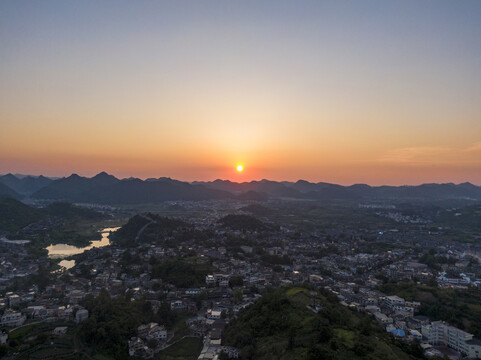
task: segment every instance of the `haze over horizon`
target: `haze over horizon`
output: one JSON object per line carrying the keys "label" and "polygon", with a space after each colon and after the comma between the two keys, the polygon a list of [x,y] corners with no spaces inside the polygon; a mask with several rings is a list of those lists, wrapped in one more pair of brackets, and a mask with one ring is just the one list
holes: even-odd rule
{"label": "haze over horizon", "polygon": [[[294,183],[300,181],[306,181],[312,183],[330,183],[323,180],[315,181],[310,181],[302,178],[291,180],[262,178],[246,180],[221,178],[203,180],[193,179],[191,180],[174,178],[167,175],[161,175],[146,177],[140,177],[132,175],[128,176],[119,176],[102,170],[100,173],[86,174],[80,174],[75,172],[63,175],[53,176],[42,174],[34,174],[8,173],[20,178],[30,176],[36,177],[43,176],[52,179],[58,179],[67,178],[74,175],[86,178],[92,178],[103,173],[107,175],[112,176],[120,180],[131,179],[139,179],[144,181],[150,179],[170,178],[170,179],[189,183],[204,182],[213,182],[218,180],[225,181],[230,181],[234,183],[242,183],[259,182],[264,180],[276,182],[289,182]],[[373,187],[380,186],[417,186],[427,184],[446,184],[440,182],[428,183],[428,182],[408,184],[379,184],[361,183],[331,183],[332,184],[345,186],[360,185],[368,185]],[[481,185],[467,181],[463,182],[455,183],[457,185],[470,183],[477,186],[481,186]],[[6,173],[0,173],[0,177],[8,174]]]}
{"label": "haze over horizon", "polygon": [[[0,173],[43,174],[47,176],[94,175],[103,171],[121,178],[133,176],[143,178],[164,176],[186,181],[225,179],[238,182],[264,179],[294,181],[300,179],[346,185],[358,183],[395,185],[448,182],[481,184],[481,48],[480,35],[481,1],[402,2],[347,2],[221,1],[133,2],[87,1],[76,3],[60,1],[34,2],[0,2],[0,124]],[[241,174],[234,169],[239,162],[245,166]]]}

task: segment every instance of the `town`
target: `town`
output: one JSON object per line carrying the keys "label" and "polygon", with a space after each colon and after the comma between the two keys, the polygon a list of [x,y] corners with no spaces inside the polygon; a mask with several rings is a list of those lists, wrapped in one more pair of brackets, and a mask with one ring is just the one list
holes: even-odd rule
{"label": "town", "polygon": [[[243,311],[272,289],[303,286],[332,293],[347,310],[366,313],[391,337],[405,342],[419,344],[425,356],[481,358],[481,329],[477,323],[479,313],[466,313],[454,322],[431,310],[439,300],[436,294],[447,292],[461,298],[463,293],[479,293],[481,285],[480,249],[475,244],[443,240],[442,229],[434,230],[430,219],[410,221],[405,215],[393,220],[393,209],[362,205],[353,211],[362,214],[367,211],[383,225],[388,211],[391,228],[376,228],[375,224],[359,225],[356,230],[349,226],[336,226],[323,230],[306,231],[294,222],[276,223],[268,210],[277,208],[284,209],[287,204],[231,201],[185,202],[177,201],[169,204],[169,209],[178,216],[150,213],[134,214],[119,230],[108,232],[109,243],[66,258],[70,260],[67,266],[58,266],[58,259],[45,257],[35,258],[28,254],[28,241],[1,240],[0,244],[1,328],[1,344],[11,349],[3,354],[12,357],[14,353],[33,358],[66,358],[74,353],[83,351],[79,345],[70,347],[69,342],[90,342],[82,324],[89,328],[99,326],[100,318],[91,323],[96,299],[105,298],[106,303],[121,296],[147,304],[147,321],[137,326],[132,333],[116,340],[120,345],[119,351],[137,358],[151,358],[187,347],[194,349],[186,358],[219,359],[243,357],[242,349],[223,342],[223,330]],[[54,350],[41,342],[49,335],[58,346]],[[110,208],[107,212],[112,217],[127,213]],[[308,309],[318,313],[322,307],[312,303]],[[54,262],[57,270],[48,270]],[[300,212],[295,218],[304,218]],[[179,212],[190,216],[180,217]],[[26,230],[35,228],[30,224]]]}

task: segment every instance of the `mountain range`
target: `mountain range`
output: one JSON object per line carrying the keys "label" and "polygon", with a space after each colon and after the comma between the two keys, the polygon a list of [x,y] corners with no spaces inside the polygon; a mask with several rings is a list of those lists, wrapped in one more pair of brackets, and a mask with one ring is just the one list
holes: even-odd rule
{"label": "mountain range", "polygon": [[[14,175],[10,173],[6,175],[0,176],[0,184],[6,186],[15,192],[17,194],[10,194],[15,197],[19,195],[29,195],[51,183],[51,182],[55,180],[42,176],[30,176]],[[0,191],[1,194],[1,188]]]}
{"label": "mountain range", "polygon": [[313,183],[303,180],[295,182],[281,182],[266,180],[238,183],[225,180],[217,180],[209,182],[185,182],[163,177],[144,180],[135,178],[119,179],[102,171],[92,178],[84,177],[74,174],[64,178],[53,179],[42,176],[31,176],[19,177],[9,174],[0,177],[0,197],[10,196],[16,198],[29,197],[34,199],[55,200],[64,200],[74,202],[112,204],[152,203],[171,200],[191,200],[195,201],[223,199],[260,200],[272,198],[284,198],[314,200],[337,200],[358,201],[381,200],[411,200],[415,199],[426,200],[465,199],[481,200],[481,187],[469,183],[455,184],[451,183],[435,184],[426,184],[415,186],[371,186],[364,184],[345,186],[321,182]]}

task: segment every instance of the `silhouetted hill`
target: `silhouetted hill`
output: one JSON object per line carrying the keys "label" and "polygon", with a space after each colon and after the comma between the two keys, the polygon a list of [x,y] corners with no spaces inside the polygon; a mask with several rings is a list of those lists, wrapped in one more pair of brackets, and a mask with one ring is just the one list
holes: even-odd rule
{"label": "silhouetted hill", "polygon": [[95,176],[90,179],[92,184],[96,186],[110,186],[115,184],[119,182],[117,178],[112,175],[110,175],[105,172],[101,172]]}
{"label": "silhouetted hill", "polygon": [[43,199],[64,200],[77,201],[81,201],[82,194],[86,192],[91,188],[92,184],[88,178],[82,177],[76,174],[72,174],[72,175],[66,178],[59,179],[54,181],[47,186],[34,193],[31,197]]}
{"label": "silhouetted hill", "polygon": [[220,189],[236,193],[251,191],[259,192],[267,194],[272,197],[282,197],[302,199],[325,200],[349,200],[353,201],[368,200],[389,200],[400,199],[411,200],[415,199],[428,200],[463,199],[472,199],[481,200],[481,187],[469,183],[465,183],[457,185],[451,183],[443,184],[425,184],[417,186],[381,186],[375,187],[364,184],[357,184],[350,186],[343,186],[335,184],[323,183],[311,183],[304,180],[300,180],[296,182],[277,182],[265,180],[240,183],[235,183],[228,181],[217,180],[212,182],[196,182],[212,189]]}
{"label": "silhouetted hill", "polygon": [[207,188],[201,185],[193,185],[188,183],[166,178],[155,179],[151,179],[144,181],[135,178],[120,180],[111,175],[105,173],[101,173],[92,178],[81,177],[75,174],[71,175],[70,177],[57,180],[32,195],[34,198],[64,200],[76,202],[91,202],[96,203],[119,204],[147,203],[171,200],[203,200],[229,198],[233,197],[232,194],[214,189]]}
{"label": "silhouetted hill", "polygon": [[39,176],[30,176],[18,177],[12,174],[8,174],[6,175],[0,176],[0,183],[4,184],[18,193],[23,194],[30,194],[46,186],[54,180],[50,179],[41,175]]}
{"label": "silhouetted hill", "polygon": [[11,198],[7,198],[0,201],[0,230],[9,231],[16,231],[26,226],[31,223],[38,221],[42,218],[42,210],[31,207],[15,199]]}
{"label": "silhouetted hill", "polygon": [[0,183],[0,199],[9,198],[19,198],[22,196],[6,185],[2,183]]}
{"label": "silhouetted hill", "polygon": [[222,199],[256,200],[260,201],[272,198],[287,198],[313,200],[334,200],[357,201],[382,200],[434,200],[467,199],[481,200],[481,187],[468,183],[456,185],[451,183],[441,184],[425,184],[417,186],[371,186],[364,184],[357,184],[350,186],[344,186],[322,182],[314,183],[303,180],[295,182],[279,182],[266,180],[238,183],[225,180],[217,180],[210,182],[198,182],[188,183],[164,177],[144,180],[133,178],[120,180],[110,174],[103,172],[91,178],[84,177],[74,174],[68,177],[53,181],[48,178],[48,184],[31,195],[35,198],[42,199],[64,200],[74,202],[86,202],[112,204],[152,203],[161,201],[188,200],[192,201]]}
{"label": "silhouetted hill", "polygon": [[119,245],[127,247],[136,245],[136,241],[139,242],[146,240],[155,241],[161,239],[170,234],[174,231],[189,226],[186,222],[178,219],[169,218],[150,213],[137,215],[130,218],[128,222],[115,232],[111,238],[112,241]]}
{"label": "silhouetted hill", "polygon": [[11,198],[6,198],[0,201],[0,230],[12,232],[17,231],[32,223],[42,220],[53,218],[71,221],[72,220],[95,220],[103,218],[102,214],[96,211],[89,209],[73,205],[73,204],[60,202],[51,204],[44,208],[35,208],[27,205],[18,200]]}
{"label": "silhouetted hill", "polygon": [[276,197],[299,198],[304,198],[305,196],[297,190],[291,187],[285,185],[285,183],[272,181],[264,179],[260,181],[256,181],[237,183],[226,180],[219,180],[219,179],[212,182],[196,182],[193,184],[200,184],[209,188],[226,191],[236,194],[251,192],[251,191],[270,195]]}
{"label": "silhouetted hill", "polygon": [[103,217],[102,214],[94,210],[83,207],[77,206],[67,202],[54,202],[45,207],[42,212],[50,216],[54,216],[70,220],[95,220]]}
{"label": "silhouetted hill", "polygon": [[199,185],[192,185],[188,183],[174,180],[144,181],[137,179],[133,180],[123,180],[104,190],[105,192],[98,197],[98,202],[111,203],[125,203],[129,204],[138,203],[146,203],[173,200],[192,200],[196,201],[203,200],[229,198],[233,196],[229,193],[212,189]]}

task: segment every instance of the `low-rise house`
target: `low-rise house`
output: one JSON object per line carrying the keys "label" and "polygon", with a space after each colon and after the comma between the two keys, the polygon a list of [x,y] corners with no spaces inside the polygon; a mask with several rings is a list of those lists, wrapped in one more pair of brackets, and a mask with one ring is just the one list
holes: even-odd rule
{"label": "low-rise house", "polygon": [[218,309],[209,309],[207,312],[207,318],[210,319],[215,319],[213,320],[221,319],[222,315],[222,310]]}
{"label": "low-rise house", "polygon": [[409,334],[415,339],[421,341],[422,339],[422,335],[419,331],[415,330],[409,330]]}
{"label": "low-rise house", "polygon": [[60,327],[56,327],[53,331],[53,334],[56,336],[62,336],[66,334],[68,329],[68,327],[64,326]]}
{"label": "low-rise house", "polygon": [[76,323],[79,323],[84,321],[89,318],[89,313],[87,309],[80,309],[76,312],[75,319]]}
{"label": "low-rise house", "polygon": [[17,327],[23,325],[27,317],[23,315],[19,312],[10,311],[6,311],[2,316],[0,320],[0,326],[3,327]]}
{"label": "low-rise house", "polygon": [[7,294],[8,303],[9,307],[13,307],[20,304],[21,302],[21,298],[19,295],[15,294]]}
{"label": "low-rise house", "polygon": [[206,284],[209,285],[214,285],[216,284],[216,280],[214,276],[215,275],[207,275],[205,279]]}
{"label": "low-rise house", "polygon": [[176,301],[171,302],[171,310],[175,310],[180,311],[184,310],[188,307],[187,306],[184,302],[180,300],[176,300]]}
{"label": "low-rise house", "polygon": [[384,314],[377,312],[378,313],[374,313],[374,316],[377,321],[381,324],[384,325],[391,324],[393,323],[393,319]]}
{"label": "low-rise house", "polygon": [[[386,296],[384,299],[384,303],[387,307],[393,311],[399,311],[403,312],[414,313],[414,306],[413,308],[414,303],[407,303],[404,299],[397,296]],[[416,303],[417,306],[420,303]]]}
{"label": "low-rise house", "polygon": [[129,355],[132,356],[140,357],[146,359],[153,358],[154,354],[154,351],[147,346],[144,341],[140,338],[134,337],[128,342],[129,348]]}
{"label": "low-rise house", "polygon": [[69,300],[71,304],[77,304],[82,300],[85,295],[85,292],[81,290],[72,290],[68,295]]}
{"label": "low-rise house", "polygon": [[167,338],[167,331],[163,325],[161,325],[152,322],[152,323],[140,325],[137,330],[138,336],[147,340],[151,340],[154,339],[160,341],[165,341]]}
{"label": "low-rise house", "polygon": [[369,305],[365,306],[365,311],[368,312],[372,313],[373,314],[380,312],[381,312],[381,308],[380,310],[379,306],[373,305]]}
{"label": "low-rise house", "polygon": [[189,289],[185,290],[185,295],[190,296],[195,296],[200,294],[202,290],[200,289]]}

